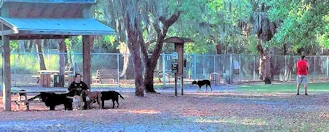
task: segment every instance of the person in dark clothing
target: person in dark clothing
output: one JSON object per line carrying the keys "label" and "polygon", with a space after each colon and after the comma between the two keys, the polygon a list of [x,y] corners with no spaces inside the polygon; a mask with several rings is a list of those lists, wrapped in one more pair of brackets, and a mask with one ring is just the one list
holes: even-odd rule
{"label": "person in dark clothing", "polygon": [[82,81],[81,80],[81,75],[78,73],[76,73],[75,77],[75,81],[73,81],[70,85],[68,89],[70,91],[74,90],[78,90],[82,91],[83,90],[87,90],[89,89],[87,85]]}
{"label": "person in dark clothing", "polygon": [[76,73],[75,77],[75,81],[72,82],[68,88],[68,94],[66,95],[71,96],[76,96],[74,95],[82,96],[82,97],[84,104],[84,109],[88,108],[87,107],[86,98],[85,92],[81,92],[84,90],[90,91],[89,90],[89,89],[87,85],[82,81],[81,80],[81,75],[78,73]]}

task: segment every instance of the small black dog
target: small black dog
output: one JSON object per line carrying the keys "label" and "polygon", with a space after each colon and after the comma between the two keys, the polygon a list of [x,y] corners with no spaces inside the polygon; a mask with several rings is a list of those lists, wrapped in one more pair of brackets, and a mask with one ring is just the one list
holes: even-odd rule
{"label": "small black dog", "polygon": [[198,81],[194,81],[193,80],[192,85],[195,84],[197,84],[199,86],[198,93],[201,89],[202,92],[201,87],[204,85],[206,85],[206,92],[208,88],[207,86],[209,86],[212,92],[211,84],[209,80],[200,80]]}
{"label": "small black dog", "polygon": [[113,107],[114,109],[115,104],[115,100],[117,103],[117,107],[119,107],[119,103],[118,100],[119,100],[118,96],[119,96],[123,99],[124,99],[121,95],[121,94],[115,91],[105,91],[101,92],[102,96],[101,97],[102,103],[102,107],[104,110],[104,102],[105,100],[109,100],[112,99],[113,105],[112,109]]}
{"label": "small black dog", "polygon": [[44,102],[46,106],[50,107],[50,110],[55,110],[55,108],[57,105],[64,104],[64,109],[66,110],[70,110],[74,109],[72,107],[72,102],[73,100],[69,98],[68,99],[66,94],[58,94],[51,92],[41,92],[40,94],[35,96],[35,97],[30,98],[28,101],[35,100],[33,99],[39,98]]}

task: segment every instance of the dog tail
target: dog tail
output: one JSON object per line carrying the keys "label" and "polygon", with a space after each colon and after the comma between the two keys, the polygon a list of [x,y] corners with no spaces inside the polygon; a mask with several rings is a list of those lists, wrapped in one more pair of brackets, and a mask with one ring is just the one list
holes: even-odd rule
{"label": "dog tail", "polygon": [[119,93],[117,94],[121,97],[120,98],[124,99],[122,95]]}
{"label": "dog tail", "polygon": [[41,94],[39,94],[27,100],[30,101],[31,101],[37,98],[40,98]]}

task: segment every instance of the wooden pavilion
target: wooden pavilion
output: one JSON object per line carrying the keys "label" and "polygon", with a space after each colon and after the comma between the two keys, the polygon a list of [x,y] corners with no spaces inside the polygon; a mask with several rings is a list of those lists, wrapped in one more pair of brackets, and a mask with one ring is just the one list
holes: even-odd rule
{"label": "wooden pavilion", "polygon": [[[62,39],[74,36],[82,35],[83,47],[82,45],[83,59],[83,81],[90,86],[91,80],[91,75],[90,71],[91,63],[91,55],[90,53],[93,41],[93,35],[106,35],[113,34],[114,30],[94,19],[91,8],[96,2],[96,0],[0,0],[0,32],[3,50],[3,80],[2,84],[4,108],[5,111],[11,111],[11,83],[10,50],[9,44],[10,40],[20,40],[43,39]],[[64,74],[64,68],[60,68],[60,76]],[[60,59],[60,64],[64,62],[63,55]],[[60,43],[61,48],[63,44],[65,43]]]}

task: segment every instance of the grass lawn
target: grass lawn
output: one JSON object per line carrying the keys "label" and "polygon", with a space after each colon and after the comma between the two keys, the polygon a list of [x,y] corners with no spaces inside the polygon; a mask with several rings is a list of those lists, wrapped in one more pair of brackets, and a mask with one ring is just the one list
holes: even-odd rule
{"label": "grass lawn", "polygon": [[[237,90],[237,91],[246,92],[296,92],[296,84],[271,84],[267,85],[263,84],[257,84],[253,85],[240,85]],[[329,92],[329,83],[309,83],[308,86],[308,92]],[[300,87],[300,92],[303,93],[304,91],[304,87],[302,84]]]}

